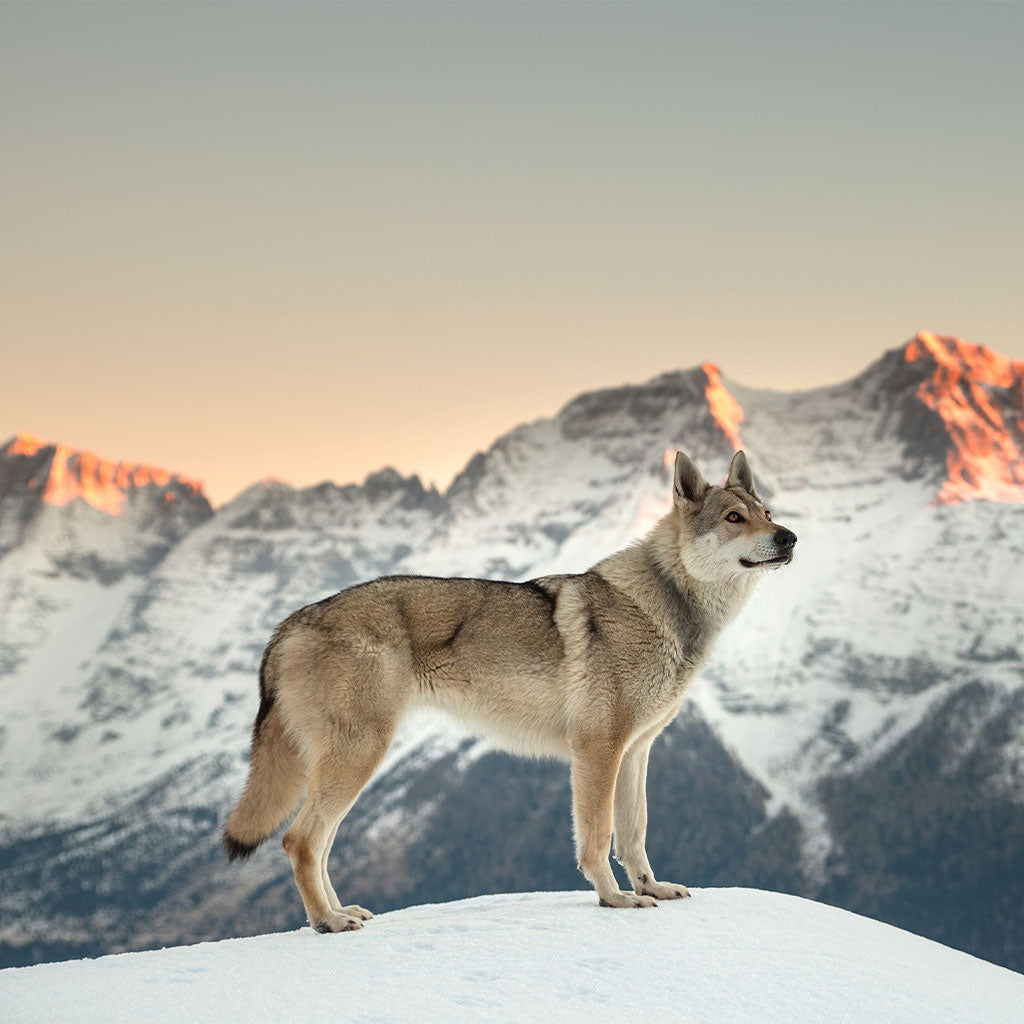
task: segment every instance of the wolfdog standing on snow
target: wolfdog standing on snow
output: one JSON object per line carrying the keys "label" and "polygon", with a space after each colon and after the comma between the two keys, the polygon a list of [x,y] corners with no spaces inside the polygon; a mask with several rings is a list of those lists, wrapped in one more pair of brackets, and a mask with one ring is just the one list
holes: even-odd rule
{"label": "wolfdog standing on snow", "polygon": [[[373,915],[359,906],[342,906],[327,875],[327,857],[341,822],[383,757],[406,710],[425,704],[448,710],[515,752],[569,758],[578,867],[594,886],[602,907],[644,907],[689,894],[683,885],[656,880],[646,854],[646,777],[650,745],[676,714],[721,629],[736,615],[766,571],[791,562],[796,534],[776,524],[756,494],[745,454],[735,453],[724,487],[710,485],[682,451],[675,460],[673,506],[646,537],[581,574],[548,576],[521,583],[456,578],[386,577],[355,586],[294,613],[277,628],[265,651],[260,670],[261,701],[253,731],[250,772],[243,794],[222,836],[230,860],[247,856],[281,824],[305,792],[305,802],[282,839],[310,923],[321,933],[357,929]],[[633,892],[620,891],[608,860],[613,832],[616,856],[627,872]]]}

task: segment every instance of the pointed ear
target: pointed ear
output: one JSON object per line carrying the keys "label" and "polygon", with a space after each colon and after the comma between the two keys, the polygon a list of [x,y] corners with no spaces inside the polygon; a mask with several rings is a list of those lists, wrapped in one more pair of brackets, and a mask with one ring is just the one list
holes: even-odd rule
{"label": "pointed ear", "polygon": [[739,486],[753,495],[754,491],[752,474],[743,450],[737,450],[732,459],[725,487]]}
{"label": "pointed ear", "polygon": [[698,503],[703,498],[708,486],[700,471],[683,451],[677,451],[674,472],[674,495],[677,500],[683,500]]}

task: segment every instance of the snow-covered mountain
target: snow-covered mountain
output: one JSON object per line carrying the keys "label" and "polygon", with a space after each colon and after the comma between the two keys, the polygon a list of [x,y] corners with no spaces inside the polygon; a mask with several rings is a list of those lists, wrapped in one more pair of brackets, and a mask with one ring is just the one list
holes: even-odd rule
{"label": "snow-covered mountain", "polygon": [[[788,395],[743,388],[712,365],[577,397],[554,417],[517,427],[473,458],[444,495],[386,469],[357,486],[258,484],[213,513],[194,485],[168,475],[138,475],[21,435],[0,451],[0,680],[9,699],[0,744],[0,942],[9,963],[269,930],[302,923],[287,860],[273,842],[242,868],[222,863],[218,827],[242,784],[256,699],[255,668],[271,629],[288,612],[357,581],[390,572],[530,578],[547,572],[580,570],[639,535],[668,508],[668,452],[683,447],[713,479],[742,445],[776,517],[801,536],[796,563],[769,578],[724,636],[682,716],[654,748],[650,777],[650,854],[656,870],[695,884],[751,884],[810,895],[907,927],[1003,964],[1024,970],[1024,575],[1024,367],[974,344],[923,332],[843,385]],[[562,765],[511,760],[438,717],[410,720],[337,838],[334,874],[345,899],[381,909],[505,889],[564,888],[579,884],[570,844],[568,774]]]}
{"label": "snow-covered mountain", "polygon": [[587,892],[487,896],[448,904],[413,907],[380,916],[356,934],[319,935],[310,930],[1,971],[0,1000],[12,1021],[29,1024],[71,1019],[82,1024],[142,1019],[149,1024],[179,1024],[181,1020],[244,1024],[257,1020],[321,1020],[341,1014],[347,1022],[534,1021],[540,1016],[567,1024],[635,1020],[700,1024],[817,1024],[823,1020],[855,1024],[1018,1024],[1024,999],[1024,977],[885,924],[792,896],[745,889],[705,889],[653,913],[603,912]]}

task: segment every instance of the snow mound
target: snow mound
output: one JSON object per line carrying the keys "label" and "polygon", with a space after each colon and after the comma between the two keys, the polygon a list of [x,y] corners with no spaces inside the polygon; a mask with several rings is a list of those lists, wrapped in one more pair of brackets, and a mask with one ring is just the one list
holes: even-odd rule
{"label": "snow mound", "polygon": [[384,913],[355,934],[320,935],[308,930],[0,971],[0,999],[5,1019],[21,1022],[145,1020],[149,1024],[191,1021],[248,1024],[255,1021],[466,1021],[546,1018],[561,1021],[645,1020],[761,1024],[828,1021],[915,1024],[1019,1024],[1024,1003],[1024,976],[873,920],[797,897],[746,889],[694,889],[692,898],[638,913],[600,909],[592,892],[498,895]]}

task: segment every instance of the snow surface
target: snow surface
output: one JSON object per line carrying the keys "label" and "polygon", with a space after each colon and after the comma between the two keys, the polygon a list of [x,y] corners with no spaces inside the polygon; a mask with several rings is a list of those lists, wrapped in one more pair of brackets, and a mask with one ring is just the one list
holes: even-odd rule
{"label": "snow surface", "polygon": [[684,900],[639,913],[600,909],[592,892],[498,895],[381,914],[357,933],[321,935],[309,930],[0,971],[0,1016],[11,1024],[61,1020],[169,1024],[190,1021],[249,1024],[255,1021],[458,1021],[505,1020],[714,1022],[886,1024],[1018,1024],[1024,1017],[1024,976],[881,923],[797,897],[746,889],[703,889]]}

